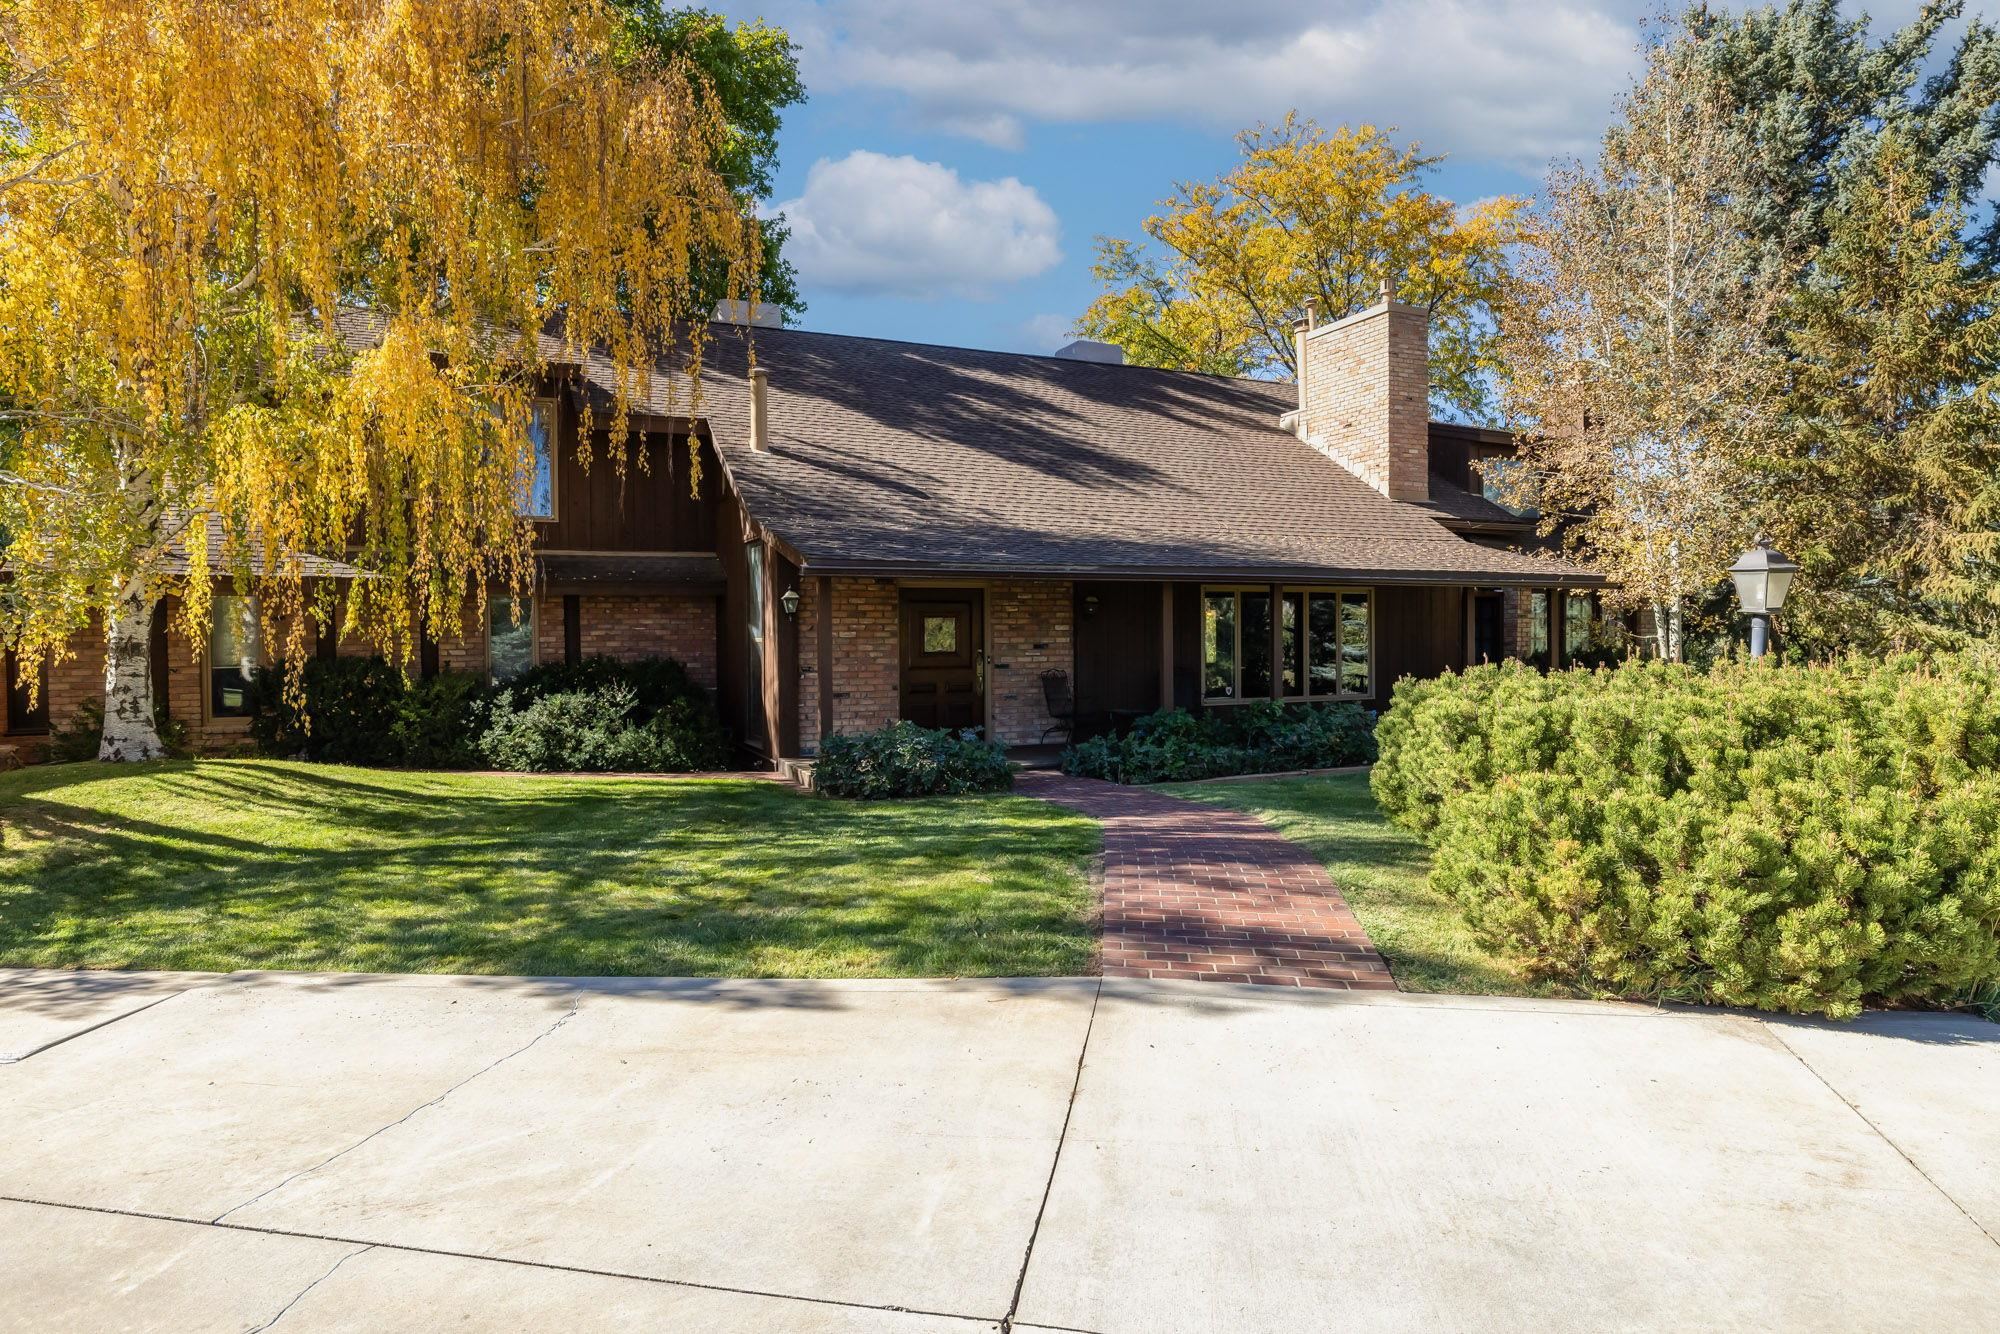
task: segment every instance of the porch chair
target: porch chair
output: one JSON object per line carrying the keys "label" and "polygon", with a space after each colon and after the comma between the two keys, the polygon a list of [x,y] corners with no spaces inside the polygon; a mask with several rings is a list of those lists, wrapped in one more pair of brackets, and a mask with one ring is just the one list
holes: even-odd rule
{"label": "porch chair", "polygon": [[1046,744],[1051,734],[1061,734],[1066,744],[1074,741],[1075,702],[1068,672],[1061,669],[1048,669],[1039,674],[1044,694],[1046,712],[1056,721],[1044,731],[1040,740]]}

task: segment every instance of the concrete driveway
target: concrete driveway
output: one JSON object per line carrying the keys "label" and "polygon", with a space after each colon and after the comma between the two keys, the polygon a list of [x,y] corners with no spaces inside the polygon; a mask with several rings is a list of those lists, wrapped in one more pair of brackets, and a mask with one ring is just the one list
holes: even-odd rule
{"label": "concrete driveway", "polygon": [[679,1329],[728,1331],[1199,1330],[1977,1329],[2000,1323],[2000,1028],[1945,1016],[1880,1016],[1843,1027],[1591,1004],[1295,992],[1217,984],[1095,980],[807,983],[243,975],[212,977],[0,972],[0,1328],[27,1330]]}

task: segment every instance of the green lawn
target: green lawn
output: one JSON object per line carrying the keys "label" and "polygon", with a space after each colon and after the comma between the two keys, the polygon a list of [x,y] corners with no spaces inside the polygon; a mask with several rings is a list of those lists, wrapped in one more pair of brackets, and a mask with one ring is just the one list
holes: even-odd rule
{"label": "green lawn", "polygon": [[1377,808],[1364,773],[1343,775],[1170,786],[1163,791],[1256,814],[1319,857],[1406,991],[1518,995],[1564,995],[1563,990],[1528,981],[1514,962],[1476,942],[1452,901],[1427,886],[1428,853],[1419,840],[1390,824]]}
{"label": "green lawn", "polygon": [[824,801],[758,780],[661,780],[412,773],[262,761],[214,761],[127,768],[93,765],[42,766],[0,776],[0,965],[207,970],[268,969],[552,975],[851,976],[1061,975],[1088,972],[1095,944],[1087,867],[1100,842],[1096,823],[1030,799],[1005,797],[871,804]]}

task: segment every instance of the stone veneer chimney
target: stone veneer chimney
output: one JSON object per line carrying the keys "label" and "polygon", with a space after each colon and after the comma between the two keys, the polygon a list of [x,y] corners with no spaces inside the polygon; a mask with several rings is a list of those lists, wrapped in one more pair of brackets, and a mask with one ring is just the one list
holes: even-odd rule
{"label": "stone veneer chimney", "polygon": [[1300,408],[1283,419],[1303,440],[1393,500],[1426,501],[1429,493],[1428,311],[1396,300],[1393,281],[1383,281],[1379,304],[1331,323],[1318,325],[1313,304],[1295,330]]}

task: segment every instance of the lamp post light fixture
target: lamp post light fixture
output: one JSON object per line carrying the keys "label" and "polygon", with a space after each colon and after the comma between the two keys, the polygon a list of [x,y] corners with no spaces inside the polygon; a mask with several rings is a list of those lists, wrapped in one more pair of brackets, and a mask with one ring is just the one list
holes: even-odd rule
{"label": "lamp post light fixture", "polygon": [[1763,657],[1768,650],[1770,616],[1781,609],[1794,576],[1802,567],[1772,546],[1769,537],[1759,535],[1752,548],[1742,553],[1730,570],[1742,610],[1751,620],[1750,653],[1753,660]]}
{"label": "lamp post light fixture", "polygon": [[786,591],[780,598],[781,607],[787,616],[796,618],[801,602],[801,597],[796,585]]}

